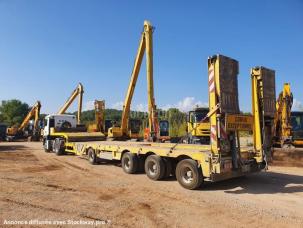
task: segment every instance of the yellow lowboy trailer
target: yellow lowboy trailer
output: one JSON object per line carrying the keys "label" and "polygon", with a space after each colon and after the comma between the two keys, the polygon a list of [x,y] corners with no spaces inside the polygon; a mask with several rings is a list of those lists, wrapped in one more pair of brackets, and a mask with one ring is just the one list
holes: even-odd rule
{"label": "yellow lowboy trailer", "polygon": [[[205,181],[217,181],[227,179],[260,171],[266,168],[267,161],[271,148],[271,130],[275,109],[275,72],[262,67],[253,69],[251,73],[252,89],[253,115],[244,115],[239,113],[237,77],[238,73],[238,61],[219,55],[208,58],[209,105],[209,112],[207,116],[210,120],[211,128],[210,145],[161,143],[120,141],[81,141],[50,129],[48,138],[43,142],[51,148],[52,142],[60,141],[60,143],[54,143],[55,147],[74,154],[88,157],[89,162],[93,164],[97,163],[99,158],[110,160],[120,160],[124,171],[128,173],[134,173],[143,169],[149,178],[153,180],[159,180],[172,175],[176,175],[177,181],[186,189],[196,189]],[[239,134],[243,130],[254,131],[254,147],[246,148],[240,145]]]}

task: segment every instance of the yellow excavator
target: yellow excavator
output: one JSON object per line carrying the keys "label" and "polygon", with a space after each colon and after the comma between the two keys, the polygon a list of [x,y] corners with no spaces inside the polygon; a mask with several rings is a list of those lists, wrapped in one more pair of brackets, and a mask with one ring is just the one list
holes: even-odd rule
{"label": "yellow excavator", "polygon": [[[29,137],[28,138],[29,141],[39,141],[40,137],[40,129],[38,125],[39,125],[39,118],[40,114],[41,104],[38,100],[28,113],[24,119],[19,127],[11,127],[7,128],[6,137],[7,141],[12,141],[17,138]],[[34,119],[32,126],[31,124],[31,128],[30,130],[29,128],[27,132],[25,132],[26,127],[29,125],[31,119]]]}
{"label": "yellow excavator", "polygon": [[66,111],[74,101],[77,97],[78,95],[78,101],[77,118],[77,124],[80,124],[81,122],[82,105],[83,95],[84,91],[83,86],[80,82],[77,87],[72,93],[70,97],[69,97],[65,103],[59,110],[57,114],[57,115],[61,115],[65,113]]}
{"label": "yellow excavator", "polygon": [[276,102],[276,111],[274,121],[274,141],[275,145],[279,145],[283,148],[287,148],[292,146],[292,137],[291,114],[291,110],[293,102],[293,96],[290,89],[290,85],[289,83],[285,83],[283,87],[283,91],[280,93]]}
{"label": "yellow excavator", "polygon": [[130,107],[139,73],[145,51],[146,53],[147,82],[148,102],[148,129],[144,131],[148,136],[148,141],[156,141],[159,136],[159,125],[154,95],[153,74],[153,42],[152,40],[153,28],[150,22],[144,20],[144,26],[139,45],[129,85],[125,99],[122,113],[121,126],[114,126],[108,129],[108,137],[115,138],[140,138],[140,134],[139,136],[141,121],[139,120],[130,120]]}
{"label": "yellow excavator", "polygon": [[275,145],[285,149],[292,149],[296,146],[303,146],[303,112],[298,111],[294,112],[291,111],[293,102],[293,95],[291,91],[290,83],[285,83],[283,87],[283,91],[279,95],[279,96],[276,102],[276,112],[274,122],[274,143]]}

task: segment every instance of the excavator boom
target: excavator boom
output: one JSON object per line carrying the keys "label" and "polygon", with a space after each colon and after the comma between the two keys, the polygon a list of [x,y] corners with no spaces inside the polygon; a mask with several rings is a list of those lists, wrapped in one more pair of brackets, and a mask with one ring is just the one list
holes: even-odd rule
{"label": "excavator boom", "polygon": [[18,129],[18,132],[20,132],[24,130],[24,129],[28,124],[30,120],[34,117],[34,131],[37,130],[39,117],[40,113],[41,105],[40,101],[37,101],[31,109],[26,116]]}
{"label": "excavator boom", "polygon": [[66,102],[65,103],[60,109],[57,114],[64,114],[66,111],[70,106],[76,98],[78,95],[78,108],[77,119],[77,123],[80,124],[81,115],[82,109],[82,103],[83,95],[84,91],[83,86],[80,82],[77,87],[73,92]]}
{"label": "excavator boom", "polygon": [[121,130],[124,135],[128,135],[128,123],[130,111],[131,102],[132,100],[136,84],[140,70],[142,62],[143,56],[144,56],[145,44],[144,31],[143,33],[140,42],[132,73],[131,78],[123,106],[123,110],[121,122]]}
{"label": "excavator boom", "polygon": [[131,78],[125,99],[123,109],[121,124],[121,129],[122,135],[127,136],[129,133],[129,120],[130,108],[136,84],[140,70],[144,54],[145,52],[146,54],[147,81],[148,101],[149,123],[149,133],[158,135],[158,121],[156,112],[156,108],[154,95],[153,74],[153,42],[152,38],[153,28],[149,21],[144,21],[144,28],[141,37],[132,73]]}
{"label": "excavator boom", "polygon": [[276,144],[280,144],[282,147],[291,145],[292,141],[292,136],[291,115],[291,111],[293,100],[293,96],[291,92],[290,85],[289,83],[285,83],[283,87],[283,91],[280,93],[278,98],[276,102],[276,112],[274,122],[274,135],[275,133],[274,139]]}

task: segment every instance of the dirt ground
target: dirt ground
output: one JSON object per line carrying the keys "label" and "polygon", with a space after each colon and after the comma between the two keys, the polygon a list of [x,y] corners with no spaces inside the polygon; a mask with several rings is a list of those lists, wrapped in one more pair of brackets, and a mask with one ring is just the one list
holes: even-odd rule
{"label": "dirt ground", "polygon": [[[48,223],[57,224],[83,224],[78,227],[108,226],[113,227],[272,227],[303,227],[303,168],[273,166],[266,172],[222,182],[205,184],[200,190],[190,191],[182,188],[174,178],[157,182],[149,180],[145,174],[137,174],[133,175],[125,174],[117,162],[106,162],[92,167],[85,159],[70,155],[57,157],[55,154],[43,152],[41,143],[18,142],[4,143],[0,142],[0,228],[5,223],[25,223],[40,224],[40,227],[46,227]],[[91,225],[83,225],[89,222],[95,222]],[[23,225],[17,227],[28,227]]]}

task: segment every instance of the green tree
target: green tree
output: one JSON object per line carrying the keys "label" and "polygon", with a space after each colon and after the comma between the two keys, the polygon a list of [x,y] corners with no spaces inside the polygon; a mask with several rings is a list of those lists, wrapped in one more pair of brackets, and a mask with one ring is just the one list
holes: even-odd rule
{"label": "green tree", "polygon": [[173,137],[178,137],[182,136],[186,134],[186,114],[180,111],[176,108],[170,108],[168,111],[168,119],[170,127],[170,136]]}
{"label": "green tree", "polygon": [[9,125],[10,126],[16,125],[20,125],[23,120],[27,114],[29,110],[29,105],[20,101],[20,100],[13,99],[13,100],[2,101],[2,103],[0,107],[0,111],[2,118],[3,122]]}

